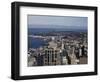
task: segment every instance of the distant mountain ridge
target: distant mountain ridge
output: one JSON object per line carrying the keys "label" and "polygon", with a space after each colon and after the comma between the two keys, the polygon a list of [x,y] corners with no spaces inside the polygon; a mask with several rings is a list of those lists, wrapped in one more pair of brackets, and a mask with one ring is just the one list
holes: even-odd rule
{"label": "distant mountain ridge", "polygon": [[28,25],[28,28],[43,28],[48,29],[46,28],[53,29],[65,29],[66,30],[68,29],[75,30],[73,29],[77,30],[75,29],[82,30],[87,30],[87,27],[85,26],[68,26],[56,25]]}

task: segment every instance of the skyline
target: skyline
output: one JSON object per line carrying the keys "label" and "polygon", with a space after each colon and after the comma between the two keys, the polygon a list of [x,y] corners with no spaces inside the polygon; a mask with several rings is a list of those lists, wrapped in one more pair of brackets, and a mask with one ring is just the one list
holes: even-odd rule
{"label": "skyline", "polygon": [[[35,28],[35,26],[39,26],[39,28],[44,28],[42,27],[47,28],[60,28],[60,26],[62,26],[66,28],[66,30],[69,26],[70,28],[71,29],[80,29],[78,28],[83,29],[87,29],[87,27],[88,23],[87,25],[88,18],[86,17],[79,17],[65,16],[44,16],[40,15],[42,16],[34,15],[28,15],[28,27],[29,29],[31,25],[32,27],[30,28]],[[55,26],[57,27],[54,27]]]}

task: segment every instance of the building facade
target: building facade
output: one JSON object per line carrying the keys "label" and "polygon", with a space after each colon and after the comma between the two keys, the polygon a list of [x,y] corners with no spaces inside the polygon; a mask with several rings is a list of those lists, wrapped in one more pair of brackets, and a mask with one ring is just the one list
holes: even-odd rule
{"label": "building facade", "polygon": [[44,50],[44,65],[60,65],[61,64],[60,59],[60,54],[59,50],[56,49],[56,50],[52,48],[48,48]]}

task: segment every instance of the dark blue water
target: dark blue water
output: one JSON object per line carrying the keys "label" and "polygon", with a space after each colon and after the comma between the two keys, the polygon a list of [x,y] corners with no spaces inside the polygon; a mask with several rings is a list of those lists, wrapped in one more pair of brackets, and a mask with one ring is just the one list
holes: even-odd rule
{"label": "dark blue water", "polygon": [[86,29],[72,29],[60,28],[28,28],[28,33],[29,35],[32,34],[39,32],[47,32],[58,31],[56,32],[63,31],[69,31],[82,32],[86,32],[88,30]]}
{"label": "dark blue water", "polygon": [[47,41],[39,38],[28,37],[28,48],[39,48],[41,46],[45,45],[46,42],[47,44]]}
{"label": "dark blue water", "polygon": [[[41,46],[46,45],[44,44],[48,43],[48,41],[41,38],[38,38],[28,37],[28,49],[31,48],[39,48]],[[48,29],[44,29],[34,28],[28,28],[28,35],[33,35],[34,33],[41,32],[50,32],[52,30]]]}

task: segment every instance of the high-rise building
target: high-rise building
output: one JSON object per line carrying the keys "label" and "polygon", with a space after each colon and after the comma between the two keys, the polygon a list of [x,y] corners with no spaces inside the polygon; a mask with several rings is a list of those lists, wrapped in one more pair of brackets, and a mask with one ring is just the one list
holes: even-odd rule
{"label": "high-rise building", "polygon": [[44,50],[44,65],[60,65],[61,64],[60,59],[60,54],[59,50],[56,49],[56,50],[52,48],[48,48]]}
{"label": "high-rise building", "polygon": [[65,50],[62,50],[61,55],[61,63],[62,65],[66,65],[69,64],[68,55],[67,50],[63,49]]}
{"label": "high-rise building", "polygon": [[43,66],[44,65],[43,56],[43,55],[39,53],[37,57],[37,65],[39,66]]}

